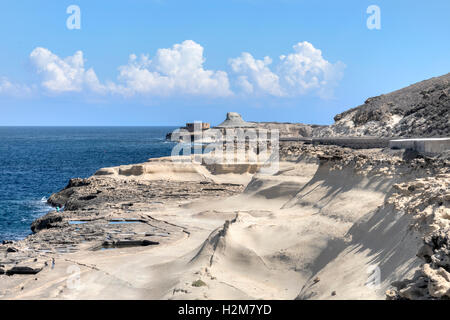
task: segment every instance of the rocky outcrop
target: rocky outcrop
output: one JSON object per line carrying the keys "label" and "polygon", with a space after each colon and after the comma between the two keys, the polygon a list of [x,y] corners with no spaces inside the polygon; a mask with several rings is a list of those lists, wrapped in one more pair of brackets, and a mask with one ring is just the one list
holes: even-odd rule
{"label": "rocky outcrop", "polygon": [[[240,114],[233,112],[228,113],[225,121],[214,128],[222,130],[237,128],[278,129],[281,138],[312,137],[320,138],[343,137],[361,137],[365,136],[380,137],[445,137],[450,135],[450,72],[448,74],[422,81],[396,91],[367,99],[363,104],[339,114],[334,117],[335,123],[329,126],[304,124],[299,123],[265,122],[245,122]],[[179,140],[185,135],[192,136],[191,132],[186,133],[168,134],[167,139],[175,141]],[[214,130],[204,130],[203,135],[207,136],[212,134]]]}
{"label": "rocky outcrop", "polygon": [[[202,141],[207,141],[215,136],[218,131],[224,134],[226,129],[229,133],[236,129],[249,130],[278,130],[280,138],[311,137],[315,130],[326,128],[328,126],[316,125],[310,125],[301,123],[279,122],[250,122],[244,121],[241,115],[235,112],[228,112],[225,121],[211,129],[206,130],[202,130],[201,134],[202,136]],[[181,130],[182,131],[166,134],[166,140],[178,141],[180,140],[189,141],[194,139],[194,135],[191,131]]]}
{"label": "rocky outcrop", "polygon": [[61,191],[57,193],[51,195],[47,201],[49,204],[55,207],[61,207],[65,206],[68,200],[71,197],[75,190],[75,188],[86,186],[90,183],[88,179],[76,178],[70,180],[67,186]]}
{"label": "rocky outcrop", "polygon": [[437,137],[450,136],[450,73],[445,75],[420,82],[390,93],[370,98],[362,105],[344,112],[335,116],[335,123],[327,128],[319,128],[313,132],[314,136],[367,136],[390,137]]}
{"label": "rocky outcrop", "polygon": [[318,130],[318,129],[327,127],[328,126],[315,125],[311,125],[300,123],[294,123],[272,122],[254,122],[257,128],[268,130],[278,130],[280,138],[284,138],[307,137],[312,137],[314,130]]}
{"label": "rocky outcrop", "polygon": [[254,123],[244,121],[239,113],[233,112],[228,112],[226,116],[226,119],[222,123],[215,127],[216,128],[248,128],[255,127]]}
{"label": "rocky outcrop", "polygon": [[[417,251],[417,256],[423,263],[420,269],[416,271],[412,278],[399,281],[392,284],[396,289],[387,292],[388,299],[450,299],[450,192],[450,174],[448,170],[450,164],[448,160],[443,160],[441,171],[443,172],[434,176],[415,180],[395,185],[396,192],[387,201],[393,204],[397,210],[413,217],[413,223],[411,227],[423,233],[423,246]],[[428,166],[426,158],[421,160],[423,168]]]}
{"label": "rocky outcrop", "polygon": [[31,230],[35,233],[41,230],[46,229],[52,228],[60,226],[60,224],[62,221],[62,217],[59,213],[51,212],[39,218],[34,221],[33,222],[31,226]]}

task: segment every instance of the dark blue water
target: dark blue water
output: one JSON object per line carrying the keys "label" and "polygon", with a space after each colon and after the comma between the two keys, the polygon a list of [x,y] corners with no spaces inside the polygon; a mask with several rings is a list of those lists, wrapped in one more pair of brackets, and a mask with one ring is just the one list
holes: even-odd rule
{"label": "dark blue water", "polygon": [[100,168],[104,167],[143,162],[150,158],[170,155],[173,144],[165,141],[165,134],[175,128],[171,127],[0,127],[0,241],[21,239],[30,234],[30,225],[33,220],[48,212],[49,208],[46,203],[46,199],[53,193],[58,191],[67,185],[69,179],[76,177],[89,177]]}

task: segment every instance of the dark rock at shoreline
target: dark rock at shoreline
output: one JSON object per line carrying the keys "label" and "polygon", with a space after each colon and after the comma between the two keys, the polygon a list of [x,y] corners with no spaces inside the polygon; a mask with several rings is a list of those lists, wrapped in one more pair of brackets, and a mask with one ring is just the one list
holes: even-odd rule
{"label": "dark rock at shoreline", "polygon": [[55,207],[61,207],[65,206],[67,202],[70,198],[74,192],[74,188],[82,187],[85,186],[89,185],[89,179],[75,178],[70,180],[68,184],[64,189],[57,193],[51,195],[47,201],[49,204]]}
{"label": "dark rock at shoreline", "polygon": [[59,226],[59,224],[62,220],[62,216],[55,212],[51,212],[39,218],[34,221],[33,222],[31,226],[31,230],[35,233],[41,230]]}

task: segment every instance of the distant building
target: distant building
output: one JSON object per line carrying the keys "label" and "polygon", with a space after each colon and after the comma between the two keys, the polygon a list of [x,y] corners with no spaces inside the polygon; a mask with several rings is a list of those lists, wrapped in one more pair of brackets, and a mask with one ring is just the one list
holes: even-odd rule
{"label": "distant building", "polygon": [[210,129],[210,124],[208,123],[186,123],[185,129],[190,132],[194,132],[195,125],[200,126],[202,131]]}

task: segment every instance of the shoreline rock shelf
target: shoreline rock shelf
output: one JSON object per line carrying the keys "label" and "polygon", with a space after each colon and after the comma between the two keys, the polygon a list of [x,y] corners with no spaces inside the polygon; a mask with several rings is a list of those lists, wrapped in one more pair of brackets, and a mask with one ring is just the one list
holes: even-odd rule
{"label": "shoreline rock shelf", "polygon": [[[296,141],[286,141],[280,143],[280,167],[277,175],[267,175],[245,171],[223,173],[199,164],[186,167],[168,162],[166,158],[154,159],[140,165],[152,167],[138,175],[126,175],[119,167],[111,168],[113,175],[95,175],[86,179],[72,179],[64,189],[50,197],[49,202],[67,207],[63,212],[53,212],[36,220],[33,226],[35,233],[24,240],[0,245],[0,290],[6,298],[52,297],[57,298],[101,298],[110,299],[130,297],[163,299],[174,298],[192,299],[203,298],[245,297],[230,288],[235,287],[248,298],[267,299],[271,297],[329,299],[333,288],[338,288],[340,299],[428,298],[439,297],[434,288],[415,290],[417,282],[432,282],[440,264],[429,263],[422,275],[414,277],[414,271],[420,269],[422,256],[426,265],[430,261],[422,247],[422,242],[436,234],[436,226],[445,225],[445,217],[450,214],[450,196],[446,194],[450,181],[450,164],[448,156],[433,157],[417,154],[411,156],[406,150],[378,149],[354,149],[331,145],[317,145]],[[385,274],[380,289],[371,290],[364,286],[365,267],[372,257],[353,249],[362,245],[379,257],[382,264],[392,272]],[[74,264],[83,270],[84,290],[70,290],[64,287],[68,276],[66,269]],[[90,284],[103,287],[101,296],[91,296]],[[310,269],[318,256],[322,256],[323,267]],[[65,289],[46,290],[48,281]],[[432,248],[431,256],[437,256],[443,252],[441,247]],[[207,284],[197,287],[190,285],[200,278]],[[267,289],[263,279],[269,279],[272,289]],[[320,282],[310,284],[308,279],[321,278]],[[397,288],[390,284],[396,281],[404,283]],[[37,276],[38,280],[28,283],[28,278]],[[399,259],[391,259],[393,249],[396,253]],[[337,275],[335,269],[344,268]],[[167,178],[161,181],[161,172]]]}
{"label": "shoreline rock shelf", "polygon": [[[198,155],[198,162],[174,162],[170,157],[151,159],[144,163],[99,169],[91,178],[72,179],[65,188],[48,198],[48,204],[64,208],[63,212],[52,212],[35,220],[31,227],[33,234],[20,241],[5,241],[0,247],[0,296],[5,299],[369,299],[450,299],[450,253],[448,249],[450,206],[450,153],[448,149],[448,137],[449,79],[448,75],[430,79],[392,93],[369,99],[361,106],[338,115],[332,126],[245,122],[237,113],[229,114],[222,127],[245,126],[249,128],[280,128],[279,166],[273,175],[259,171],[260,166],[243,161],[234,165],[206,164],[208,155]],[[74,267],[82,275],[82,287],[72,288],[67,282]],[[375,269],[383,273],[375,287],[365,285]],[[405,140],[405,137],[420,136],[434,138]],[[241,148],[235,152],[247,152],[250,148]]]}

